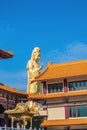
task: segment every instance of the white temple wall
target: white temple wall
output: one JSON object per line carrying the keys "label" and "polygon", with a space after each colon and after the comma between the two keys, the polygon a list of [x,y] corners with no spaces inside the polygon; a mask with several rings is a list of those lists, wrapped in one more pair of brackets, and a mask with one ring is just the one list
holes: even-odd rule
{"label": "white temple wall", "polygon": [[54,120],[61,119],[65,119],[65,108],[64,107],[61,107],[57,108],[48,108],[47,110],[48,116],[48,120]]}

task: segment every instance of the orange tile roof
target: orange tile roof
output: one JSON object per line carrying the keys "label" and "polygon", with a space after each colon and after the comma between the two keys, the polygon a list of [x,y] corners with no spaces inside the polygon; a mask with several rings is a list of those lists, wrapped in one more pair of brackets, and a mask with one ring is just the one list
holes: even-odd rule
{"label": "orange tile roof", "polygon": [[73,97],[77,96],[75,97],[80,96],[87,96],[87,90],[82,90],[80,91],[74,91],[61,93],[57,93],[43,94],[28,94],[28,98],[37,99],[47,99],[60,98]]}
{"label": "orange tile roof", "polygon": [[1,49],[0,50],[0,59],[10,58],[14,55],[13,54],[12,52],[5,51]]}
{"label": "orange tile roof", "polygon": [[45,99],[45,96],[47,95],[43,94],[34,94],[26,93],[28,94],[28,98],[31,99]]}
{"label": "orange tile roof", "polygon": [[39,81],[44,81],[53,79],[64,78],[76,76],[87,75],[87,60],[83,60],[81,61],[67,62],[66,63],[54,64],[49,64],[46,69],[40,76],[36,77],[36,79],[34,80]]}
{"label": "orange tile roof", "polygon": [[87,118],[83,119],[72,119],[58,120],[44,120],[42,124],[41,123],[41,127],[45,127],[54,126],[66,126],[79,125],[86,125],[87,123]]}
{"label": "orange tile roof", "polygon": [[0,83],[0,89],[7,91],[12,93],[26,95],[24,94],[28,95],[27,94],[16,89],[15,88],[11,88],[5,85]]}

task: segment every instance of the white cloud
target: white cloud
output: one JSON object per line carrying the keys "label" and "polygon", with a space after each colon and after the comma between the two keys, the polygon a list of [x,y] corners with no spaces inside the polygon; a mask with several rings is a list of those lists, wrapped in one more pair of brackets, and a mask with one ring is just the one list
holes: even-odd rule
{"label": "white cloud", "polygon": [[50,61],[52,61],[54,63],[65,62],[69,61],[78,60],[87,59],[87,44],[79,42],[73,42],[75,43],[68,44],[66,47],[66,49],[65,47],[63,52],[57,49],[55,50],[51,50],[53,51],[48,52],[48,54],[46,54],[43,58],[44,65],[45,65]]}
{"label": "white cloud", "polygon": [[75,42],[73,43],[68,45],[67,48],[67,53],[69,53],[75,56],[77,56],[79,53],[80,56],[83,55],[87,54],[87,44],[79,42]]}

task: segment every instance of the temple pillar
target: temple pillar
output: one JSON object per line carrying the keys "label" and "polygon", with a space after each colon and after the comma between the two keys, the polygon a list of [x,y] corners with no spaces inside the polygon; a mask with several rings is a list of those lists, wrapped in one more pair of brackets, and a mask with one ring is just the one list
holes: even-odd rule
{"label": "temple pillar", "polygon": [[25,116],[23,119],[23,129],[26,129],[27,121],[28,121]]}
{"label": "temple pillar", "polygon": [[[68,119],[69,117],[69,110],[68,103],[68,99],[65,99],[65,104],[66,102],[65,109],[65,118]],[[67,79],[64,79],[64,92],[68,92],[68,90]]]}
{"label": "temple pillar", "polygon": [[65,119],[68,119],[69,117],[69,108],[67,103],[65,106]]}
{"label": "temple pillar", "polygon": [[64,92],[68,92],[68,90],[67,79],[64,79]]}
{"label": "temple pillar", "polygon": [[11,126],[13,129],[14,121],[14,117],[12,117],[11,120]]}
{"label": "temple pillar", "polygon": [[23,124],[23,128],[26,129],[26,126],[25,119],[24,117]]}
{"label": "temple pillar", "polygon": [[14,107],[16,107],[17,101],[17,97],[15,95],[15,100]]}
{"label": "temple pillar", "polygon": [[[8,115],[6,114],[4,114],[5,125],[8,126]],[[8,95],[6,98],[6,110],[8,110],[8,106],[9,102]]]}
{"label": "temple pillar", "polygon": [[43,82],[43,94],[47,94],[47,91],[46,82]]}
{"label": "temple pillar", "polygon": [[[44,104],[43,110],[47,111],[47,109],[46,100]],[[47,120],[48,116],[46,116],[48,115],[44,116],[44,120]],[[44,130],[47,130],[46,126],[45,128],[44,126]]]}
{"label": "temple pillar", "polygon": [[68,126],[63,129],[65,130],[70,130],[70,126]]}
{"label": "temple pillar", "polygon": [[32,118],[34,117],[31,117],[30,120],[30,130],[32,130]]}

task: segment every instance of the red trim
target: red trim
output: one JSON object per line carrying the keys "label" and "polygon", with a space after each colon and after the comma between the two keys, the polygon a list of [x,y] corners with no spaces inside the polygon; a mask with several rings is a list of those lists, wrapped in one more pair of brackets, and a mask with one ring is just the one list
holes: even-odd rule
{"label": "red trim", "polygon": [[8,110],[9,100],[7,96],[6,101],[6,110]]}
{"label": "red trim", "polygon": [[65,109],[65,119],[68,119],[69,117],[69,109],[68,104],[66,104]]}
{"label": "red trim", "polygon": [[43,82],[43,94],[47,94],[47,91],[46,82]]}
{"label": "red trim", "polygon": [[13,53],[12,52],[8,52],[0,49],[0,59],[10,58],[13,57]]}
{"label": "red trim", "polygon": [[64,92],[68,92],[67,80],[68,79],[64,79]]}

